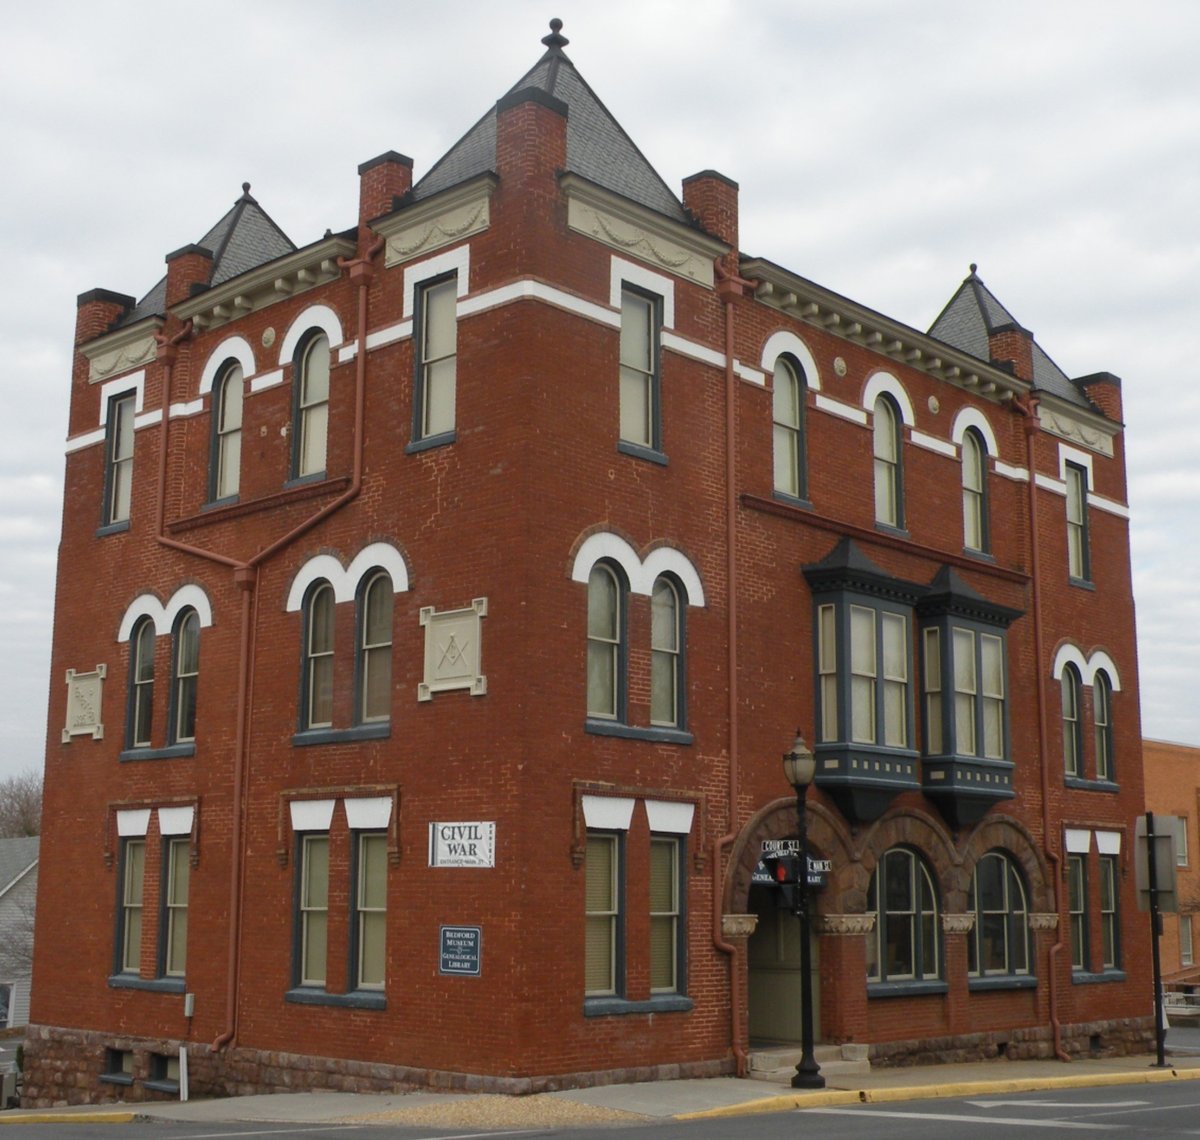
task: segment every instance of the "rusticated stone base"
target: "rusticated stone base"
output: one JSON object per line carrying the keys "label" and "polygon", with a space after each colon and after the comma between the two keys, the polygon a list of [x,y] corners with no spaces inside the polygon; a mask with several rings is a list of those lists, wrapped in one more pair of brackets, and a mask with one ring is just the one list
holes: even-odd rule
{"label": "rusticated stone base", "polygon": [[[215,1054],[208,1044],[110,1035],[89,1031],[30,1025],[26,1033],[22,1106],[28,1108],[101,1103],[112,1101],[134,1102],[174,1099],[175,1094],[148,1087],[153,1055],[177,1057],[181,1044],[187,1048],[190,1096],[234,1096],[319,1089],[350,1092],[396,1092],[416,1089],[520,1095],[611,1084],[730,1075],[734,1070],[734,1059],[635,1067],[530,1077],[500,1077],[241,1048]],[[132,1052],[135,1066],[130,1081],[116,1082],[106,1077],[110,1049]]]}
{"label": "rusticated stone base", "polygon": [[[1052,1059],[1056,1056],[1052,1029],[1047,1026],[870,1045],[869,1056],[872,1066],[881,1068],[928,1064],[964,1063],[995,1059],[1023,1060]],[[1062,1047],[1068,1057],[1123,1056],[1152,1052],[1155,1047],[1155,1033],[1153,1017],[1143,1017],[1083,1023],[1061,1027]]]}

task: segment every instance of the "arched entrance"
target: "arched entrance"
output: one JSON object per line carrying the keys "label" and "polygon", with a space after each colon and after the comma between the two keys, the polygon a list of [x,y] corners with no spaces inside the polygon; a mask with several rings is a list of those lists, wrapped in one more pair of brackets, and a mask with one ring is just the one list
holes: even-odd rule
{"label": "arched entrance", "polygon": [[[748,1033],[751,1045],[801,1042],[801,986],[800,921],[790,910],[777,905],[779,889],[771,884],[751,883],[748,912],[757,915],[757,925],[747,944],[748,992]],[[821,1039],[820,1002],[819,938],[810,930],[814,1039]]]}

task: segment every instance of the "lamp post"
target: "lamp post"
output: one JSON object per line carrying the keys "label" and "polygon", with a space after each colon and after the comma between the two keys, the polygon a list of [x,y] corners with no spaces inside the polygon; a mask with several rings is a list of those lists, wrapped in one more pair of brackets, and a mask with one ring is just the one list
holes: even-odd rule
{"label": "lamp post", "polygon": [[791,750],[783,755],[784,774],[796,792],[799,856],[799,869],[794,911],[800,923],[801,973],[801,1030],[802,1056],[791,1079],[792,1088],[816,1089],[825,1087],[825,1079],[814,1056],[813,1003],[811,976],[809,865],[805,795],[815,775],[815,758],[798,729]]}

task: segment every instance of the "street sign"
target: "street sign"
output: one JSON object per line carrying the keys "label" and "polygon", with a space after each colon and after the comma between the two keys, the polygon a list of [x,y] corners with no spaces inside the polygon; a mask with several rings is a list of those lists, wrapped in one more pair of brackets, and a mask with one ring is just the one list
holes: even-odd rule
{"label": "street sign", "polygon": [[[1153,819],[1155,849],[1154,853],[1156,900],[1157,909],[1161,912],[1178,912],[1178,897],[1176,891],[1176,838],[1180,824],[1179,818],[1155,813]],[[1139,911],[1150,910],[1150,878],[1146,815],[1137,816],[1135,852],[1135,873]]]}
{"label": "street sign", "polygon": [[482,939],[481,928],[477,926],[451,926],[445,925],[440,927],[440,950],[439,973],[462,976],[479,976],[481,972],[481,945]]}
{"label": "street sign", "polygon": [[[832,870],[831,859],[814,859],[810,852],[808,856],[808,887],[820,890],[827,885],[828,877]],[[763,840],[762,847],[762,855],[800,855],[799,841],[795,839]],[[778,887],[761,859],[752,874],[752,883]]]}

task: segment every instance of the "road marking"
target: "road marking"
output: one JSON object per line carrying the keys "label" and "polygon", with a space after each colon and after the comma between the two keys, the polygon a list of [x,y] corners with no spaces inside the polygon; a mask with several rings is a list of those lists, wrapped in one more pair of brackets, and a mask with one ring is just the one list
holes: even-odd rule
{"label": "road marking", "polygon": [[1016,1119],[1009,1117],[987,1117],[978,1115],[904,1112],[893,1112],[878,1110],[851,1108],[814,1108],[797,1110],[806,1113],[857,1116],[868,1116],[893,1119],[914,1120],[931,1120],[972,1124],[986,1123],[1024,1128],[1039,1128],[1076,1129],[1090,1131],[1124,1130],[1124,1126],[1099,1124],[1092,1122],[1053,1121],[1030,1119]]}
{"label": "road marking", "polygon": [[1022,1100],[970,1100],[965,1103],[982,1108],[1017,1106],[1028,1106],[1050,1108],[1063,1108],[1102,1109],[1148,1106],[1151,1102],[1143,1100],[1136,1100],[1105,1102],[1088,1102],[1084,1101],[1072,1102],[1050,1101],[1024,1099]]}

